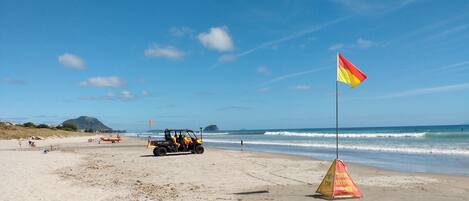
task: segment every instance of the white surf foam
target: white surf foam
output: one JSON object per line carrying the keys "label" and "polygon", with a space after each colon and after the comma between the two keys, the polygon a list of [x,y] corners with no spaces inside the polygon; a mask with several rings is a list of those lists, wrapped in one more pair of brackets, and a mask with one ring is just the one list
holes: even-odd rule
{"label": "white surf foam", "polygon": [[[469,149],[447,149],[427,147],[424,148],[420,147],[399,147],[383,146],[361,145],[352,145],[342,144],[338,146],[341,148],[339,149],[356,150],[364,151],[383,152],[399,153],[420,154],[433,154],[456,155],[462,155],[469,156]],[[283,142],[261,141],[244,141],[245,145],[253,144],[254,145],[269,145],[286,146],[307,147],[320,148],[335,149],[335,143],[301,143]],[[240,141],[222,140],[204,139],[205,142],[223,143],[236,144],[240,144]]]}
{"label": "white surf foam", "polygon": [[[202,134],[208,136],[217,135],[226,135],[230,133],[224,133],[226,132],[222,133],[204,133]],[[198,136],[200,133],[197,133]]]}
{"label": "white surf foam", "polygon": [[[422,133],[341,133],[338,135],[342,138],[398,138],[411,137],[415,138],[420,137],[425,137],[426,133],[424,132],[420,132]],[[269,135],[288,136],[307,137],[328,138],[335,138],[336,136],[335,134],[331,133],[318,133],[310,132],[306,133],[302,132],[293,132],[283,131],[279,131],[277,132],[265,132],[264,135]]]}

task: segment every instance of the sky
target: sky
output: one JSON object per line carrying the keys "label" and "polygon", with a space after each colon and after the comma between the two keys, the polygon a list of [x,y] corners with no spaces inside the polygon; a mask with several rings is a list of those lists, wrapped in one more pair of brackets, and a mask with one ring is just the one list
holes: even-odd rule
{"label": "sky", "polygon": [[0,120],[5,121],[58,124],[67,119],[84,115],[96,117],[114,129],[147,130],[149,118],[154,122],[153,129],[168,128],[197,128],[216,123],[221,129],[318,128],[335,127],[335,105],[336,53],[340,53],[364,72],[369,78],[355,89],[339,84],[340,110],[340,125],[345,127],[458,124],[469,123],[469,1],[407,0],[377,1],[353,0],[287,1],[24,1],[0,1]]}

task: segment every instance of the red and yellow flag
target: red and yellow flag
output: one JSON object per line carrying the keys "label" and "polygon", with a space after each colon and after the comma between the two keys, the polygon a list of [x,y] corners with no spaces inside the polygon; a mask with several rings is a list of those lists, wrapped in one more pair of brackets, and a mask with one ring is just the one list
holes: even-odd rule
{"label": "red and yellow flag", "polygon": [[349,85],[353,88],[354,88],[362,82],[367,78],[367,76],[361,72],[358,68],[346,59],[340,54],[338,52],[337,57],[337,81],[339,81]]}

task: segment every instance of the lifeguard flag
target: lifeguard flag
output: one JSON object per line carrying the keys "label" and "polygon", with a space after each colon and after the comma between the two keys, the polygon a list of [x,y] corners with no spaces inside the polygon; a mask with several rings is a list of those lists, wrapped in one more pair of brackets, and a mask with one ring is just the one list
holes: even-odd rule
{"label": "lifeguard flag", "polygon": [[354,88],[362,82],[368,77],[363,73],[354,65],[342,56],[341,54],[337,53],[337,81],[339,81],[349,85],[353,88]]}
{"label": "lifeguard flag", "polygon": [[362,197],[362,194],[353,181],[347,171],[346,165],[339,159],[334,160],[327,173],[323,179],[316,192],[320,194],[324,198],[332,200],[333,199],[354,198],[358,198]]}

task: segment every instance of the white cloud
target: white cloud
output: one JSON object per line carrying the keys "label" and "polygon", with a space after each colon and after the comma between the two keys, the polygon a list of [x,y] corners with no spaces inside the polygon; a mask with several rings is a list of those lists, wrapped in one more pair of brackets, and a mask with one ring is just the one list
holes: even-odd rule
{"label": "white cloud", "polygon": [[356,42],[356,46],[359,48],[365,49],[368,48],[378,45],[376,43],[370,40],[367,40],[362,38],[358,38]]}
{"label": "white cloud", "polygon": [[131,100],[135,98],[135,96],[132,92],[125,90],[124,90],[120,92],[119,98],[122,100]]}
{"label": "white cloud", "polygon": [[187,35],[188,36],[192,36],[193,32],[194,32],[191,28],[183,26],[179,27],[171,27],[169,31],[170,31],[171,35],[175,36],[176,37],[183,37]]}
{"label": "white cloud", "polygon": [[299,91],[307,91],[311,89],[311,86],[307,85],[297,85],[291,88],[294,90]]}
{"label": "white cloud", "polygon": [[119,87],[123,85],[123,80],[120,78],[116,76],[110,76],[108,77],[92,77],[80,82],[80,86],[101,87]]}
{"label": "white cloud", "polygon": [[76,55],[68,53],[64,53],[58,57],[58,62],[66,67],[80,70],[85,69],[85,62],[83,59]]}
{"label": "white cloud", "polygon": [[234,46],[231,38],[228,32],[228,31],[227,27],[211,27],[208,33],[200,33],[197,37],[199,40],[203,45],[204,46],[208,48],[217,50],[221,52],[230,51],[234,49]]}
{"label": "white cloud", "polygon": [[261,74],[267,75],[271,73],[271,71],[268,67],[264,66],[261,66],[257,68],[256,71]]}
{"label": "white cloud", "polygon": [[336,43],[338,44],[334,44],[328,48],[329,50],[334,51],[339,50],[343,48],[344,48],[344,44],[340,43]]}
{"label": "white cloud", "polygon": [[177,59],[182,57],[186,54],[184,52],[177,49],[171,46],[161,47],[156,44],[153,45],[145,50],[144,51],[144,55],[148,57],[163,57],[173,59]]}
{"label": "white cloud", "polygon": [[417,89],[413,90],[405,91],[391,94],[375,98],[377,99],[394,98],[412,96],[421,95],[446,92],[462,90],[469,89],[469,83],[461,83],[463,84],[458,84],[441,86],[426,88]]}
{"label": "white cloud", "polygon": [[374,47],[380,47],[384,46],[380,43],[369,40],[362,38],[358,38],[355,43],[349,44],[338,43],[334,44],[328,48],[329,50],[334,51],[345,49],[354,49],[352,48],[366,49]]}

